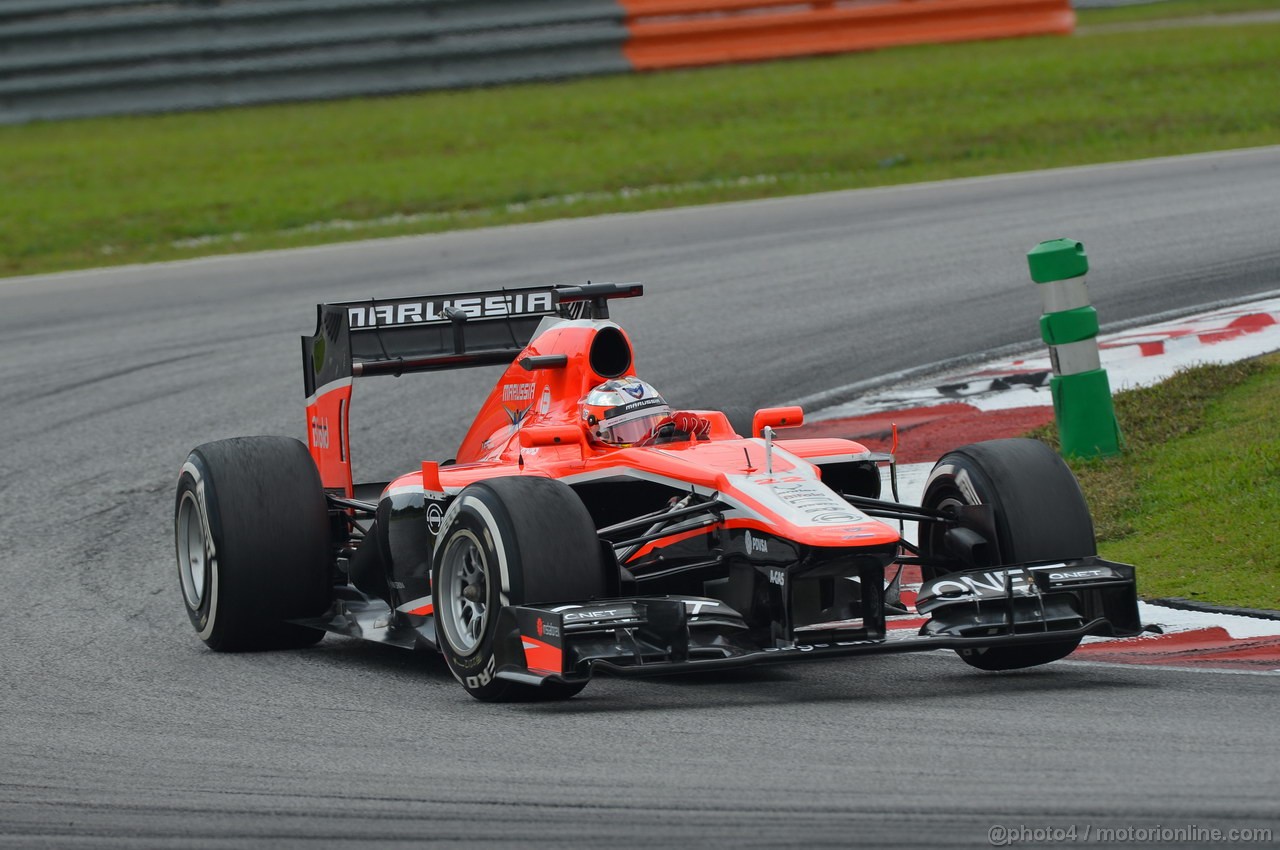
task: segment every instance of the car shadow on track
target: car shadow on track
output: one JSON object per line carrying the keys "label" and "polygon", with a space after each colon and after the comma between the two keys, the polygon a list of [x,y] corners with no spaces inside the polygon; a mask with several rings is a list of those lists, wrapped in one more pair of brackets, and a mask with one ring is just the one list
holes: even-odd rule
{"label": "car shadow on track", "polygon": [[922,665],[904,665],[901,658],[881,664],[816,663],[793,667],[662,677],[645,681],[600,677],[571,702],[535,705],[533,710],[562,713],[594,713],[679,710],[695,707],[753,706],[846,703],[853,707],[891,707],[895,710],[940,703],[1000,711],[1013,700],[1067,697],[1102,701],[1115,691],[1142,692],[1160,688],[1159,682],[1148,677],[1140,678],[1124,670],[1088,671],[1052,665],[1023,671],[988,673],[967,669],[948,669],[959,660],[943,657]]}
{"label": "car shadow on track", "polygon": [[426,650],[413,650],[351,638],[328,634],[320,644],[306,650],[309,655],[337,666],[367,669],[380,669],[408,676],[420,676],[454,684],[454,680],[447,667],[442,656],[435,652]]}
{"label": "car shadow on track", "polygon": [[[492,709],[532,713],[573,714],[680,711],[696,707],[757,706],[847,703],[853,706],[891,706],[907,709],[943,701],[999,709],[1012,700],[1059,696],[1102,700],[1107,693],[1117,691],[1140,692],[1161,687],[1157,679],[1130,670],[1051,664],[1026,670],[991,673],[971,669],[946,651],[907,656],[887,656],[662,676],[647,679],[602,675],[595,678],[582,693],[568,701],[491,704]],[[401,680],[420,680],[426,688],[440,689],[439,697],[479,707],[458,686],[440,656],[428,651],[415,652],[343,638],[329,638],[308,653],[314,660],[336,668],[379,672]]]}
{"label": "car shadow on track", "polygon": [[[845,702],[853,706],[930,704],[937,701],[972,702],[976,708],[988,703],[997,708],[1007,700],[1058,694],[1084,698],[1119,690],[1137,693],[1161,687],[1157,679],[1136,670],[1077,665],[1051,664],[1025,670],[994,673],[973,670],[948,651],[827,661],[640,678],[598,675],[581,694],[567,701],[501,703],[489,707],[523,712],[577,714],[683,710],[693,707],[795,705]],[[438,697],[476,705],[461,689],[438,654],[430,651],[412,651],[331,635],[315,647],[304,651],[312,662],[343,670],[380,673],[403,681],[420,681],[424,687],[440,690]]]}

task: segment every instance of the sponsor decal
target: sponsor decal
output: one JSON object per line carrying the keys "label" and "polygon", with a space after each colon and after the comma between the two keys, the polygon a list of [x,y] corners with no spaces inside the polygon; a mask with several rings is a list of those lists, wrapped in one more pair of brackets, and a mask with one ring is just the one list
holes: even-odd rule
{"label": "sponsor decal", "polygon": [[1004,596],[1007,591],[1007,583],[1018,595],[1030,595],[1029,586],[1033,584],[1031,578],[1022,570],[985,572],[979,575],[963,575],[936,580],[922,589],[922,594],[950,599],[970,598],[976,596]]}
{"label": "sponsor decal", "polygon": [[507,415],[509,422],[511,433],[519,430],[531,410],[531,406],[518,409],[506,407],[503,408]]}
{"label": "sponsor decal", "polygon": [[547,623],[540,617],[536,620],[536,626],[537,634],[541,637],[554,637],[558,638],[561,634],[558,626]]}
{"label": "sponsor decal", "polygon": [[780,586],[785,586],[786,582],[785,572],[780,569],[769,569],[769,579],[770,583]]}
{"label": "sponsor decal", "polygon": [[769,554],[768,544],[766,539],[754,537],[748,529],[744,536],[744,548],[748,554],[756,553]]}
{"label": "sponsor decal", "polygon": [[1050,580],[1055,581],[1073,581],[1086,580],[1098,578],[1111,578],[1115,576],[1110,569],[1100,568],[1094,569],[1081,569],[1065,571],[1057,571],[1049,573]]}
{"label": "sponsor decal", "polygon": [[609,419],[625,415],[649,408],[660,407],[666,407],[666,402],[661,398],[651,398],[616,406],[604,412],[604,418]]}
{"label": "sponsor decal", "polygon": [[721,603],[715,601],[702,599],[685,599],[686,611],[689,615],[694,616],[699,615],[704,607],[720,607]]}
{"label": "sponsor decal", "polygon": [[348,322],[350,330],[354,332],[378,329],[450,323],[445,311],[452,307],[469,318],[488,319],[529,315],[551,314],[554,306],[553,291],[504,294],[482,294],[468,297],[409,299],[397,300],[381,303],[348,307]]}
{"label": "sponsor decal", "polygon": [[602,609],[600,610],[577,611],[564,614],[563,619],[565,622],[587,620],[595,620],[618,615],[618,609]]}
{"label": "sponsor decal", "polygon": [[803,480],[794,482],[781,482],[769,485],[775,495],[788,506],[806,515],[809,521],[818,524],[847,524],[859,522],[865,518],[861,515],[850,510],[846,504],[816,482]]}
{"label": "sponsor decal", "polygon": [[329,425],[326,417],[312,416],[310,422],[310,433],[312,445],[317,448],[326,449],[330,447]]}
{"label": "sponsor decal", "polygon": [[438,535],[443,521],[444,514],[443,510],[439,504],[433,502],[426,508],[426,519],[429,532],[434,536]]}
{"label": "sponsor decal", "polygon": [[539,405],[539,414],[546,415],[549,413],[551,404],[551,391],[549,386],[545,386],[543,390]]}
{"label": "sponsor decal", "polygon": [[530,383],[504,384],[502,390],[502,399],[504,402],[513,401],[529,401],[533,400],[536,384],[530,381]]}
{"label": "sponsor decal", "polygon": [[620,388],[625,392],[632,397],[636,399],[640,399],[644,397],[645,389],[644,385],[640,384],[635,385],[625,384]]}
{"label": "sponsor decal", "polygon": [[[624,608],[598,609],[586,609],[579,605],[564,605],[551,609],[557,613],[563,613],[563,623],[589,621],[613,618],[633,618],[639,614],[636,606],[623,602]],[[696,616],[703,612],[703,608],[721,608],[723,603],[708,599],[686,598],[681,600],[684,604],[688,616]]]}

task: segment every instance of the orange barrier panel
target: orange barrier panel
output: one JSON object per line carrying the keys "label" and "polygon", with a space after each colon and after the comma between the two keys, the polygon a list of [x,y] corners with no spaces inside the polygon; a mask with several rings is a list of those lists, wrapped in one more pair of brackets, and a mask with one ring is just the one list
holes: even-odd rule
{"label": "orange barrier panel", "polygon": [[838,0],[802,0],[788,3],[783,0],[619,0],[626,13],[629,38],[623,53],[636,71],[864,50],[907,44],[948,42],[1047,34],[1069,34],[1076,19],[1069,0],[868,0],[849,2]]}

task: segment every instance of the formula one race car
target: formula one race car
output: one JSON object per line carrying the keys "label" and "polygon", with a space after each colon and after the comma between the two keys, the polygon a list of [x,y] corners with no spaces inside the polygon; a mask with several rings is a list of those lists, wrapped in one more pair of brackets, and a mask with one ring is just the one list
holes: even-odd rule
{"label": "formula one race car", "polygon": [[[581,690],[595,672],[647,675],[859,654],[951,648],[975,668],[1003,670],[1043,664],[1067,656],[1084,636],[1140,633],[1133,568],[1097,558],[1091,522],[1078,485],[1065,464],[1040,442],[1018,439],[974,444],[948,453],[935,465],[918,507],[881,497],[881,465],[893,460],[845,439],[777,439],[776,431],[803,423],[796,407],[758,410],[747,439],[718,410],[675,411],[634,372],[631,340],[609,317],[609,300],[642,295],[641,285],[587,284],[319,305],[316,335],[302,338],[309,445],[273,436],[211,442],[192,451],[180,473],[175,514],[178,570],[187,611],[200,637],[215,651],[310,646],[327,631],[408,648],[439,650],[462,687],[478,699],[567,698]],[[430,461],[390,482],[353,485],[348,433],[353,379],[490,364],[508,365],[451,461]],[[918,546],[902,537],[905,522],[919,523]],[[912,608],[903,570],[920,582]]]}

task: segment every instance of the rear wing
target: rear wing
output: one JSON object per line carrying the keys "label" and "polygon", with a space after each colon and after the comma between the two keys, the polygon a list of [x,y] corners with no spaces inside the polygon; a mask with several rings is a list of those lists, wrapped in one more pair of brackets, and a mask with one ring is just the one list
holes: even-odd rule
{"label": "rear wing", "polygon": [[448,295],[338,302],[319,305],[316,334],[302,337],[305,388],[308,398],[331,382],[356,377],[507,364],[528,344],[543,318],[555,316],[570,318],[608,318],[608,299],[642,296],[643,285],[602,283],[582,286],[527,287]]}
{"label": "rear wing", "polygon": [[342,489],[349,498],[352,494],[348,424],[352,379],[360,377],[508,364],[529,344],[542,320],[548,317],[579,318],[608,318],[608,300],[642,296],[642,284],[588,283],[582,286],[527,287],[442,295],[338,302],[318,305],[316,333],[302,338],[309,445],[326,488]]}

